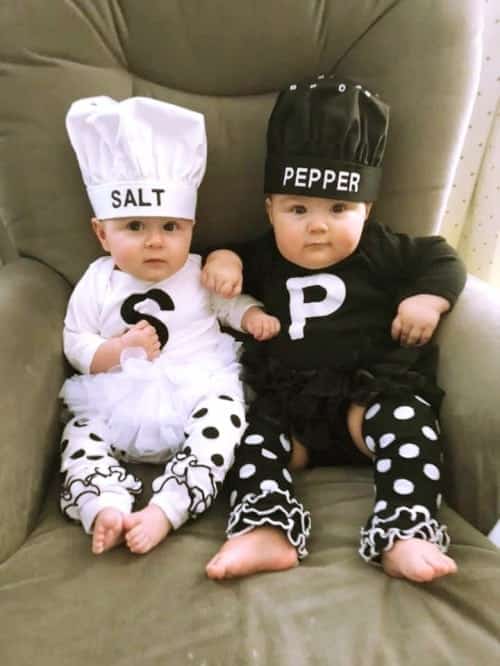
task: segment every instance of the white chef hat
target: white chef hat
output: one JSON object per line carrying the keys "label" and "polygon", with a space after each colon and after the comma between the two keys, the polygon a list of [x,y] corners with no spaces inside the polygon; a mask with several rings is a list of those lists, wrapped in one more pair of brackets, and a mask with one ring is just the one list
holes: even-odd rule
{"label": "white chef hat", "polygon": [[194,219],[195,215],[198,188],[205,173],[207,148],[204,118],[202,114],[177,106],[148,98],[134,97],[119,102],[107,96],[79,99],[71,105],[66,117],[66,125],[70,140],[75,151],[93,210],[98,219],[124,217],[168,217]]}

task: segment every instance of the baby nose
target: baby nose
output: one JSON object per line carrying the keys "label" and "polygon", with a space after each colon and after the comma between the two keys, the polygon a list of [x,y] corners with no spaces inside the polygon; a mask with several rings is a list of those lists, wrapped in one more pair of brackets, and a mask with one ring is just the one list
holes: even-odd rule
{"label": "baby nose", "polygon": [[163,234],[161,229],[153,228],[148,231],[146,238],[146,246],[157,246],[163,244]]}
{"label": "baby nose", "polygon": [[319,214],[311,217],[309,221],[309,230],[312,232],[322,232],[328,230],[328,225],[324,215]]}

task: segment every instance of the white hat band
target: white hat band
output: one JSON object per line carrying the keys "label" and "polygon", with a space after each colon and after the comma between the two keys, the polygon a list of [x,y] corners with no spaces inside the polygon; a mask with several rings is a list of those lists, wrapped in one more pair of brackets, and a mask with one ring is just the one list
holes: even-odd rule
{"label": "white hat band", "polygon": [[197,188],[162,182],[153,182],[137,181],[132,182],[91,186],[86,189],[96,217],[100,219],[107,219],[125,217],[163,217],[182,218],[194,220],[195,216],[197,197]]}

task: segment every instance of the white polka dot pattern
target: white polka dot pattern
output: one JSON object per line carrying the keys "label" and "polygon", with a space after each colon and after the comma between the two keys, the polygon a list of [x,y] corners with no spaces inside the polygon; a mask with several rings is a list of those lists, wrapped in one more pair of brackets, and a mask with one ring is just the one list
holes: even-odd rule
{"label": "white polka dot pattern", "polygon": [[438,467],[435,465],[429,463],[425,465],[424,466],[424,473],[429,479],[434,480],[438,480],[440,477],[440,473]]}
{"label": "white polka dot pattern", "polygon": [[273,460],[277,459],[277,455],[273,452],[265,448],[262,448],[261,452],[262,456],[269,459],[273,459]]}
{"label": "white polka dot pattern", "polygon": [[381,459],[377,461],[376,466],[377,470],[382,473],[386,472],[390,470],[392,464],[390,459]]}
{"label": "white polka dot pattern", "polygon": [[381,404],[379,403],[374,403],[374,404],[370,406],[370,408],[366,410],[364,417],[365,420],[369,420],[375,416],[380,410],[381,408]]}
{"label": "white polka dot pattern", "polygon": [[393,487],[395,492],[402,495],[406,495],[411,494],[414,490],[414,484],[410,481],[406,479],[398,479],[394,482]]}
{"label": "white polka dot pattern", "polygon": [[422,432],[426,438],[427,438],[434,441],[437,440],[438,437],[435,431],[429,426],[423,426],[422,428]]}
{"label": "white polka dot pattern", "polygon": [[286,436],[286,435],[282,433],[279,438],[284,450],[288,452],[291,450],[291,445],[290,441]]}
{"label": "white polka dot pattern", "polygon": [[264,439],[262,435],[256,434],[251,434],[253,435],[248,435],[244,440],[245,444],[254,445],[259,445],[263,443]]}
{"label": "white polka dot pattern", "polygon": [[396,408],[393,413],[394,417],[398,420],[409,420],[415,416],[415,412],[413,408],[409,406],[401,406]]}
{"label": "white polka dot pattern", "polygon": [[260,483],[260,487],[263,492],[267,492],[265,491],[271,492],[276,491],[279,487],[276,481],[272,480],[265,480]]}
{"label": "white polka dot pattern", "polygon": [[399,449],[399,455],[404,458],[409,459],[415,458],[419,456],[420,452],[420,448],[416,445],[411,443],[403,444]]}
{"label": "white polka dot pattern", "polygon": [[374,440],[371,436],[369,436],[369,435],[365,437],[365,443],[368,449],[372,452],[374,452],[376,447],[376,444]]}
{"label": "white polka dot pattern", "polygon": [[256,470],[256,469],[255,465],[251,464],[245,464],[240,468],[239,473],[240,478],[243,479],[249,478],[255,474]]}
{"label": "white polka dot pattern", "polygon": [[375,513],[383,510],[387,508],[387,503],[385,500],[381,500],[377,502],[374,507],[374,511]]}
{"label": "white polka dot pattern", "polygon": [[290,472],[287,470],[289,469],[284,468],[282,472],[283,476],[287,482],[292,483],[292,478]]}
{"label": "white polka dot pattern", "polygon": [[380,439],[379,440],[379,444],[381,448],[384,448],[391,444],[396,439],[395,434],[391,433],[387,433],[387,434],[382,435]]}
{"label": "white polka dot pattern", "polygon": [[413,396],[420,402],[428,406],[430,406],[430,403],[424,399],[420,396],[418,395]]}

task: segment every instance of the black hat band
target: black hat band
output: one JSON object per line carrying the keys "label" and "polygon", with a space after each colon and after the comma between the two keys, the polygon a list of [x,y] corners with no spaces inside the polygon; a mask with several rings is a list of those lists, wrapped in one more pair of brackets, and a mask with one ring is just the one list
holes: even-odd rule
{"label": "black hat band", "polygon": [[381,167],[375,167],[349,162],[311,156],[268,156],[266,161],[264,190],[266,194],[291,194],[363,202],[371,202],[376,200],[380,185],[382,171]]}

